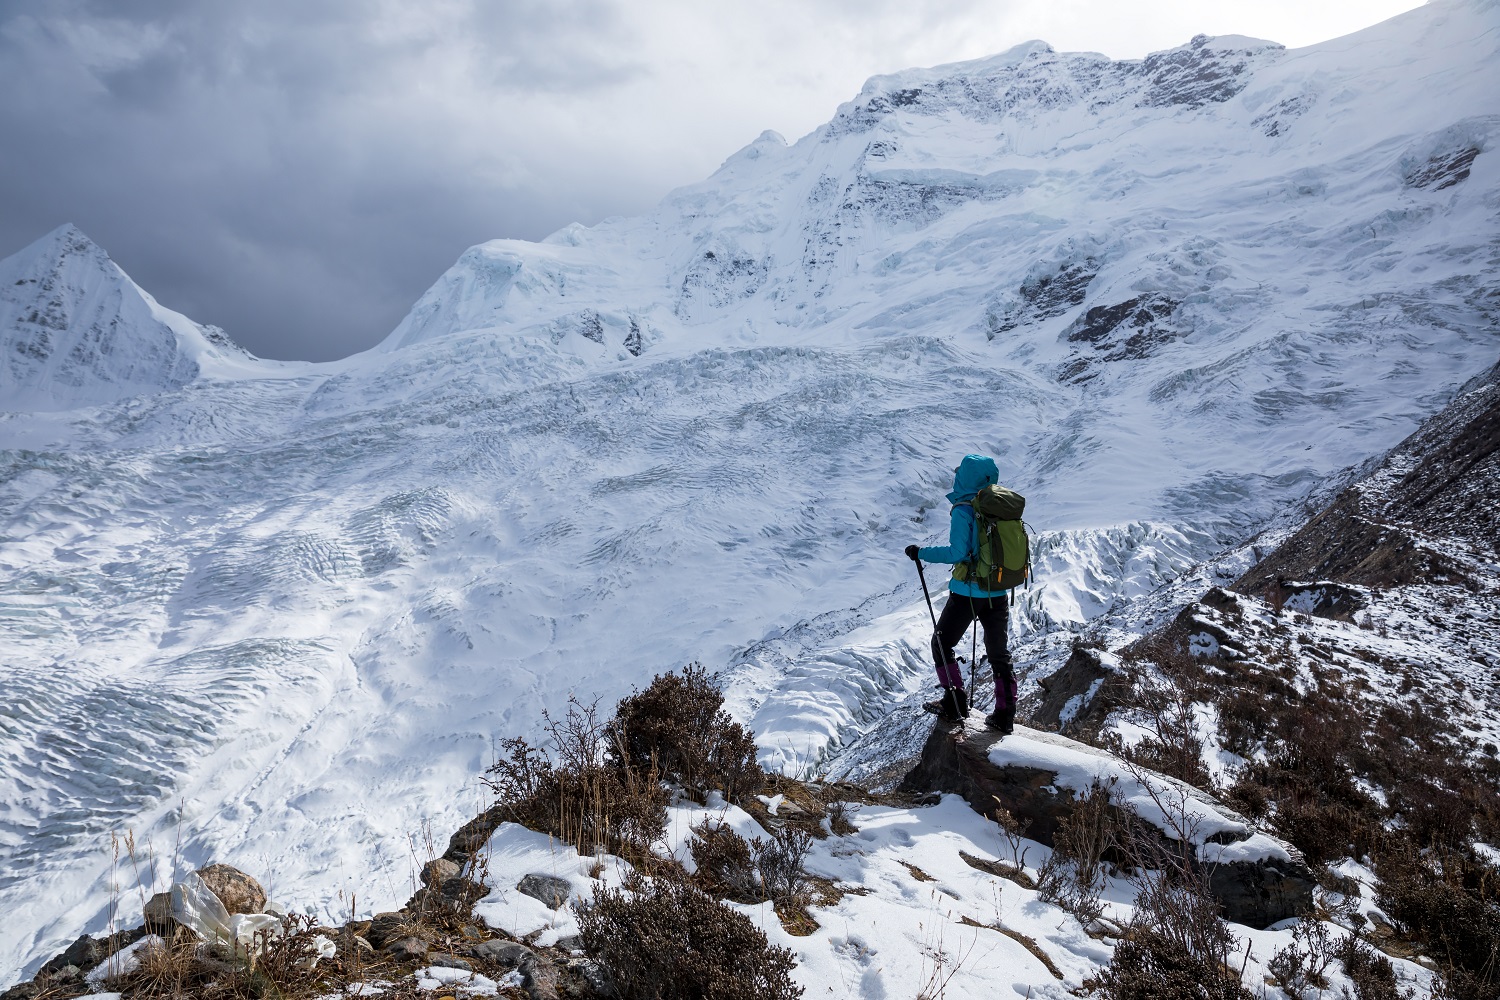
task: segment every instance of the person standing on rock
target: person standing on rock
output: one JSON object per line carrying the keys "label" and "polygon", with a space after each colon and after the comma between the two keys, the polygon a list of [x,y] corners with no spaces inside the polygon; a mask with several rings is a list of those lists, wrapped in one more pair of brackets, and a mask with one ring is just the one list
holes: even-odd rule
{"label": "person standing on rock", "polygon": [[998,483],[998,469],[993,458],[974,454],[966,455],[954,472],[953,490],[946,495],[951,504],[949,542],[946,546],[907,546],[904,553],[920,566],[921,560],[954,565],[949,585],[949,597],[938,620],[931,646],[942,695],[923,707],[948,722],[957,722],[968,716],[969,698],[954,650],[971,624],[978,620],[994,678],[996,695],[994,711],[985,719],[986,726],[1003,734],[1012,733],[1017,699],[1017,686],[1008,649],[1009,598],[1006,590],[990,591],[981,586],[973,569],[979,557],[979,535],[973,504],[975,496],[986,486]]}

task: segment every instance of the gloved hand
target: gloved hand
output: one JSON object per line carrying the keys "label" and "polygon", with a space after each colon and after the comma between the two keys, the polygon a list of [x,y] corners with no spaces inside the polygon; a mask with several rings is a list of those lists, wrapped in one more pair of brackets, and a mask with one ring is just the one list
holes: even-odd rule
{"label": "gloved hand", "polygon": [[919,546],[912,544],[906,547],[904,551],[907,556],[914,561],[919,561]]}

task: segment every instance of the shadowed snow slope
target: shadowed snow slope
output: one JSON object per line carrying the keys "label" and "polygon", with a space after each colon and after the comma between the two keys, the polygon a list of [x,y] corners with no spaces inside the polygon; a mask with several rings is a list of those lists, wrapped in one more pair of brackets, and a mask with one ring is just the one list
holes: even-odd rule
{"label": "shadowed snow slope", "polygon": [[[0,625],[7,645],[0,741],[0,973],[30,968],[109,913],[109,830],[126,829],[189,865],[222,859],[266,877],[279,899],[337,910],[340,889],[378,910],[405,899],[423,821],[443,835],[479,811],[475,782],[496,737],[530,731],[571,693],[609,700],[692,658],[725,673],[731,708],[761,731],[766,762],[804,770],[923,683],[926,614],[901,546],[945,536],[950,469],[965,451],[989,452],[1030,502],[1039,584],[1023,595],[1022,632],[1065,628],[1151,591],[1345,468],[1388,449],[1497,354],[1497,4],[1444,0],[1335,42],[1295,51],[1247,39],[1205,39],[1132,63],[1026,45],[991,59],[876,78],[828,124],[790,146],[769,132],[647,216],[565,229],[539,245],[503,240],[470,249],[377,350],[326,366],[245,362],[150,301],[71,228],[6,261],[0,425]],[[60,326],[31,319],[29,276],[64,275]],[[141,904],[134,871],[120,876],[125,914]]]}

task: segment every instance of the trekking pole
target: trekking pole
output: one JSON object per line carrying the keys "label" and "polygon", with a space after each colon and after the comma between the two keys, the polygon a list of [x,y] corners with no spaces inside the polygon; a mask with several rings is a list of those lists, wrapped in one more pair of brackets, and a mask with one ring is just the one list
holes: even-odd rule
{"label": "trekking pole", "polygon": [[926,583],[921,560],[917,558],[914,559],[921,584],[934,628],[934,635],[936,635],[938,626],[936,616],[932,604],[928,587]]}

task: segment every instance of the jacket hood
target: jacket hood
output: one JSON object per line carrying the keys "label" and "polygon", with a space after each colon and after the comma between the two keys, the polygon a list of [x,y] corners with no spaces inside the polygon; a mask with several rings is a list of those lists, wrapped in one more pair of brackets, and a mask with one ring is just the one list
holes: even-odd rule
{"label": "jacket hood", "polygon": [[980,489],[988,485],[998,483],[998,468],[993,459],[987,456],[972,454],[965,456],[955,471],[953,490],[946,496],[952,504],[972,499]]}

